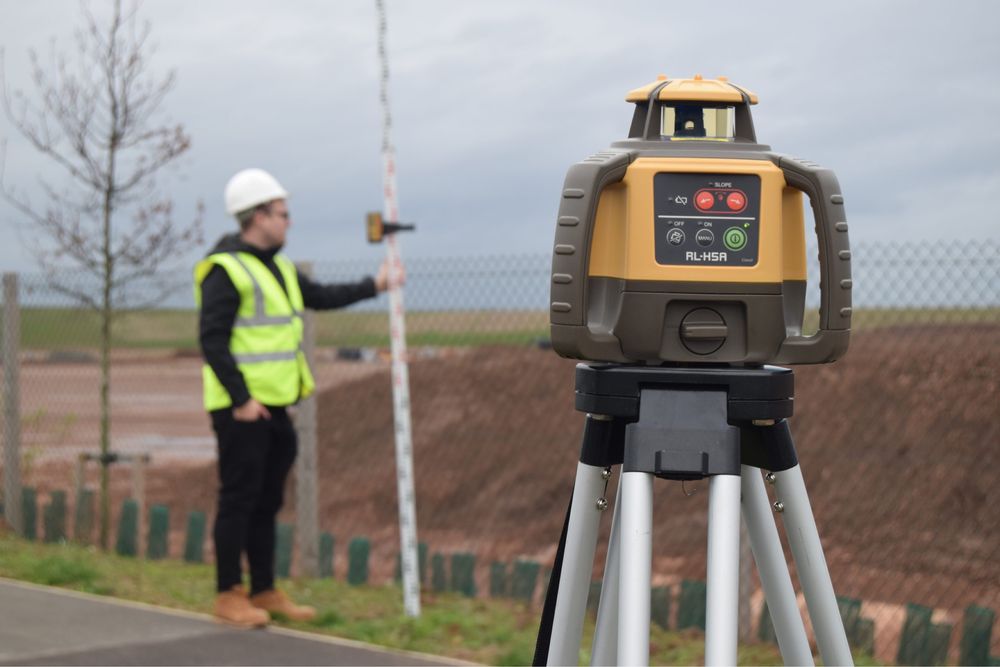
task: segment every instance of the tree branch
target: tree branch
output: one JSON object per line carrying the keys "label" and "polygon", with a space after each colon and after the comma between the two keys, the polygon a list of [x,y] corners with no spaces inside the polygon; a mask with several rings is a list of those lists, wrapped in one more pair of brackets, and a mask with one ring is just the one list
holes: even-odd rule
{"label": "tree branch", "polygon": [[[163,168],[177,161],[192,145],[182,125],[159,121],[163,102],[177,81],[172,71],[158,77],[151,70],[150,25],[138,21],[138,3],[133,1],[124,8],[115,0],[110,17],[100,21],[86,5],[81,5],[83,20],[75,35],[76,52],[70,58],[58,53],[54,42],[45,61],[32,50],[29,55],[33,95],[11,90],[4,75],[5,63],[0,49],[0,101],[14,128],[32,148],[65,171],[76,188],[54,186],[42,178],[38,181],[46,202],[44,209],[34,207],[26,195],[4,182],[5,154],[0,154],[0,193],[33,229],[26,243],[41,265],[53,269],[68,262],[93,276],[118,295],[132,281],[153,278],[161,267],[202,241],[203,206],[187,225],[176,224],[171,199],[157,195],[156,178]],[[83,298],[87,291],[64,286],[63,292]],[[90,306],[99,303],[88,295]]]}

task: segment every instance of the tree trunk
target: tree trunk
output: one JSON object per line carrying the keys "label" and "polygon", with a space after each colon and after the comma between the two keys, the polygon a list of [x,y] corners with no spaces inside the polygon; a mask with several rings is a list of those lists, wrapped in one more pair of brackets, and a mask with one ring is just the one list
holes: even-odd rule
{"label": "tree trunk", "polygon": [[100,540],[101,548],[106,551],[109,547],[110,523],[110,497],[109,488],[110,464],[110,370],[111,326],[110,277],[106,271],[105,275],[101,319],[100,392],[100,439],[101,467],[100,490],[101,499]]}
{"label": "tree trunk", "polygon": [[109,111],[111,131],[108,143],[108,160],[103,204],[102,229],[103,233],[102,246],[103,262],[101,316],[100,439],[101,461],[101,548],[106,551],[109,547],[110,523],[110,476],[111,456],[110,439],[111,407],[110,403],[111,373],[110,362],[112,323],[112,289],[114,265],[112,253],[112,240],[111,225],[116,191],[115,174],[115,164],[119,141],[118,125],[119,121],[119,111],[114,82],[114,68],[116,63],[114,51],[120,15],[120,0],[115,0],[114,15],[108,42],[109,53],[108,58],[110,69],[108,76]]}
{"label": "tree trunk", "polygon": [[[112,189],[109,187],[105,194],[103,229],[104,263],[102,294],[100,349],[100,449],[101,456],[100,501],[101,508],[100,526],[100,540],[101,548],[106,551],[109,547],[110,523],[110,433],[111,411],[110,398],[111,378],[110,358],[112,325],[111,286],[112,280],[111,229]],[[109,163],[112,170],[114,165],[114,151],[112,148]]]}
{"label": "tree trunk", "polygon": [[113,316],[111,294],[114,267],[111,249],[111,225],[114,191],[114,173],[117,144],[117,136],[113,134],[110,142],[108,166],[108,184],[105,192],[103,216],[103,260],[100,356],[100,431],[101,475],[100,485],[101,501],[101,548],[106,551],[109,547],[110,523],[110,493],[109,484],[111,460],[110,435],[111,413],[110,397],[111,379],[110,354],[111,350],[112,320]]}

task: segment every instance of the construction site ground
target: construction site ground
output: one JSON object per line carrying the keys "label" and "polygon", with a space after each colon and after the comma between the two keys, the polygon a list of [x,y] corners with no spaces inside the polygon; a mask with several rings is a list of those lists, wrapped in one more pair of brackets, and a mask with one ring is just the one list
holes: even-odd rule
{"label": "construction site ground", "polygon": [[[958,623],[966,604],[1000,608],[1000,541],[994,512],[1000,500],[998,407],[1000,403],[1000,325],[905,325],[855,333],[849,354],[836,364],[796,368],[795,415],[790,422],[837,593],[864,600],[863,614],[880,622],[878,653],[893,657],[905,603],[914,602],[936,608],[935,620]],[[410,374],[419,539],[435,553],[473,552],[478,557],[478,590],[488,592],[488,562],[528,558],[551,564],[572,485],[584,416],[573,409],[574,362],[534,347],[481,347],[414,354]],[[339,361],[332,350],[321,350],[318,366],[319,525],[337,537],[336,576],[344,577],[348,539],[364,534],[372,543],[372,578],[392,579],[398,550],[396,484],[390,368],[383,354],[372,361]],[[113,392],[115,449],[152,454],[146,485],[146,502],[169,505],[172,519],[171,552],[178,556],[183,548],[183,519],[190,510],[212,511],[216,485],[213,436],[200,405],[200,361],[188,355],[136,353],[115,360]],[[98,430],[95,365],[40,358],[22,369],[28,476],[44,492],[71,486],[76,454],[95,449]],[[655,486],[654,584],[704,577],[707,485],[662,481]],[[113,473],[114,508],[131,492],[129,467],[120,465]],[[281,520],[294,522],[292,480]],[[599,578],[604,561],[599,548],[594,577]],[[94,486],[98,471],[91,467],[85,478]],[[606,540],[610,521],[604,523],[601,540]]]}

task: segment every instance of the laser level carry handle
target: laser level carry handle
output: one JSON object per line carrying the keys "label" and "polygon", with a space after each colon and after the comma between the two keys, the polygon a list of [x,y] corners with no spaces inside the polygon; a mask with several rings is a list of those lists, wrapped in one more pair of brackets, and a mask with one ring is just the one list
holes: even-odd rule
{"label": "laser level carry handle", "polygon": [[586,325],[586,288],[591,240],[597,208],[601,193],[606,187],[622,180],[634,155],[633,151],[608,150],[595,154],[572,166],[567,173],[559,206],[552,266],[550,302],[550,323],[556,325]]}
{"label": "laser level carry handle", "polygon": [[818,351],[825,361],[833,361],[846,352],[849,340],[852,306],[851,256],[843,197],[835,174],[830,170],[808,161],[782,156],[778,162],[788,186],[800,190],[807,195],[813,210],[819,246],[820,274],[820,322],[818,332],[810,336],[789,336],[779,348],[777,363],[815,363]]}

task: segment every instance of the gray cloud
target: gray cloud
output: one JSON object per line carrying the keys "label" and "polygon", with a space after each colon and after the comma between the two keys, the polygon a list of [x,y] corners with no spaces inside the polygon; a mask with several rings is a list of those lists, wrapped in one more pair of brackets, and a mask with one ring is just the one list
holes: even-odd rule
{"label": "gray cloud", "polygon": [[[388,1],[391,91],[402,217],[419,222],[419,233],[404,238],[405,253],[416,256],[548,251],[559,188],[568,165],[624,136],[631,113],[623,94],[657,76],[726,75],[760,95],[755,117],[759,138],[780,151],[812,159],[836,169],[847,197],[854,238],[1000,236],[994,204],[1000,196],[1000,130],[993,118],[1000,99],[1000,5],[986,1],[949,3],[947,9],[898,1],[821,3],[538,2],[474,3],[456,0]],[[152,22],[158,68],[177,70],[178,86],[168,100],[167,116],[186,125],[195,143],[183,166],[164,184],[174,195],[180,212],[192,211],[197,198],[206,200],[210,237],[232,228],[221,208],[221,188],[231,173],[251,164],[272,170],[292,192],[293,230],[289,253],[300,259],[377,258],[382,251],[363,244],[362,215],[381,205],[379,117],[374,2],[148,1],[141,12]],[[4,0],[0,42],[6,49],[8,78],[24,87],[28,45],[44,49],[50,36],[66,42],[79,18],[76,3],[67,0],[20,3]],[[8,178],[32,192],[35,173],[59,173],[35,157],[0,118],[0,136],[8,138]],[[17,216],[6,206],[0,208],[0,265],[22,269],[31,268],[10,229]]]}

